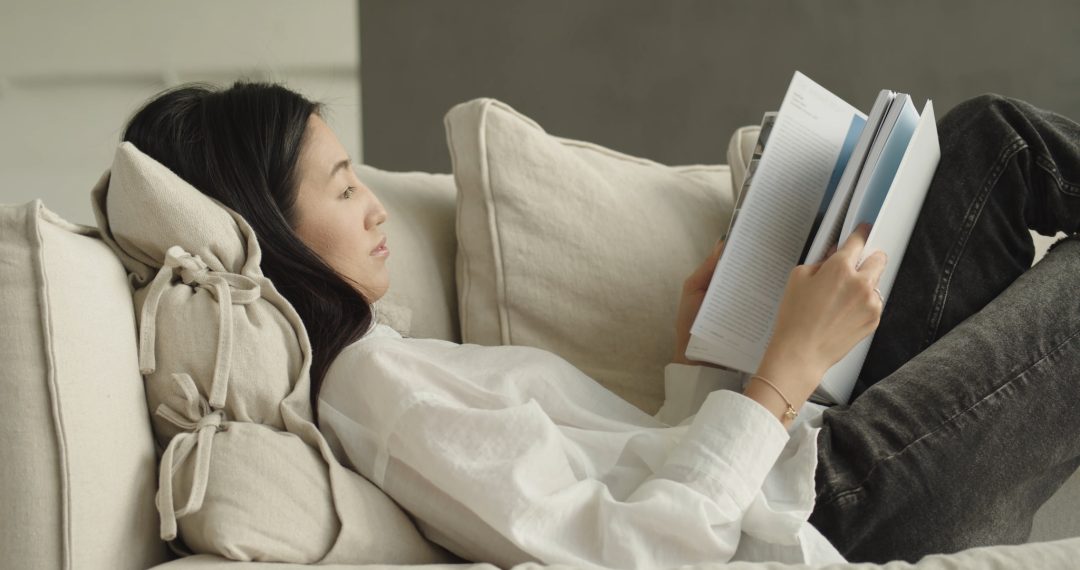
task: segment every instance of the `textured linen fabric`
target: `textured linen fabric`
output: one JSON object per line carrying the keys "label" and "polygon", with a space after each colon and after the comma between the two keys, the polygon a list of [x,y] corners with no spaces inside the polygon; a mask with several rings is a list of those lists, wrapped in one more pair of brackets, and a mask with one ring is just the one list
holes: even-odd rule
{"label": "textured linen fabric", "polygon": [[732,191],[737,202],[746,176],[746,171],[760,132],[760,125],[747,125],[737,129],[730,138],[727,153],[727,157],[732,179]]}
{"label": "textured linen fabric", "polygon": [[[343,461],[371,480],[412,513],[425,536],[466,559],[506,566],[532,560],[591,568],[653,568],[733,560],[769,560],[818,563],[845,560],[806,520],[813,508],[816,459],[816,414],[806,413],[788,430],[763,406],[732,389],[710,391],[696,412],[673,427],[633,406],[554,353],[533,347],[463,345],[435,339],[407,339],[378,323],[365,336],[342,351],[331,366],[320,395],[320,428]],[[703,382],[723,383],[725,379],[702,376],[696,366],[668,365],[671,383],[679,382],[679,374],[698,372]],[[697,406],[681,394],[682,407],[663,411],[672,418]]]}
{"label": "textured linen fabric", "polygon": [[0,568],[110,568],[118,570],[141,570],[169,558],[167,550],[155,533],[154,493],[156,489],[154,448],[135,348],[135,320],[124,268],[100,238],[96,228],[67,222],[37,199],[23,204],[0,204],[0,467]]}
{"label": "textured linen fabric", "polygon": [[732,210],[731,174],[727,165],[668,166],[589,143],[551,136],[537,124],[500,101],[479,98],[453,107],[444,117],[457,193],[458,249],[456,271],[462,342],[486,345],[527,345],[555,352],[628,401],[652,415],[663,402],[662,369],[674,353],[674,335],[657,335],[653,331],[669,329],[676,315],[683,280],[699,266],[727,226]]}
{"label": "textured linen fabric", "polygon": [[129,272],[138,327],[138,364],[143,374],[154,435],[161,450],[157,499],[161,536],[178,554],[209,553],[236,560],[314,563],[422,563],[452,560],[442,549],[424,540],[406,514],[375,486],[340,464],[315,425],[309,400],[311,347],[300,316],[260,270],[261,250],[252,228],[239,214],[200,191],[126,141],[118,146],[112,166],[90,193],[102,236]]}

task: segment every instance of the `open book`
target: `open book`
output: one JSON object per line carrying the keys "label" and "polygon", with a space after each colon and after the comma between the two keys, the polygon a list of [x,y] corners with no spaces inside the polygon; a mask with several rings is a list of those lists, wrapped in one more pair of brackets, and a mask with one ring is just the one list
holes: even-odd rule
{"label": "open book", "polygon": [[[747,181],[736,199],[737,225],[733,214],[724,249],[692,329],[686,356],[752,375],[758,368],[767,347],[790,271],[799,264],[820,262],[831,247],[839,247],[861,222],[873,224],[858,260],[859,265],[875,251],[884,251],[889,259],[877,285],[886,303],[928,188],[940,158],[935,116],[930,99],[918,113],[909,95],[881,90],[867,116],[796,70],[777,114],[765,116],[761,139],[755,152],[760,161],[748,167]],[[847,403],[873,338],[872,332],[828,370],[809,401],[827,405]]]}

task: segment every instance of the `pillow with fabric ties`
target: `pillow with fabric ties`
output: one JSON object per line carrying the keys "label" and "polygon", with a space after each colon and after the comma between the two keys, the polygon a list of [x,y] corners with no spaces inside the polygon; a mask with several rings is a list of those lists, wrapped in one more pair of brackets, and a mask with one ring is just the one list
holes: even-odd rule
{"label": "pillow with fabric ties", "polygon": [[178,554],[211,553],[235,560],[320,564],[419,564],[456,560],[443,549],[423,538],[404,510],[369,481],[340,464],[314,422],[309,399],[311,346],[300,316],[261,271],[259,244],[251,227],[239,214],[194,187],[127,141],[118,146],[113,164],[92,190],[92,204],[102,237],[125,266],[133,294],[138,327],[138,354],[160,461],[156,503],[160,517],[160,534]]}

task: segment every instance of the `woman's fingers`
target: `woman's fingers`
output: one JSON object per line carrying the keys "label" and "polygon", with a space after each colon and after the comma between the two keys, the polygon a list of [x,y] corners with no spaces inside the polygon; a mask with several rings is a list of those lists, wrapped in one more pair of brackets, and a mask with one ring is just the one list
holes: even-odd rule
{"label": "woman's fingers", "polygon": [[721,255],[726,244],[726,238],[720,238],[716,243],[710,257],[718,259]]}
{"label": "woman's fingers", "polygon": [[849,235],[847,240],[839,247],[833,257],[841,258],[848,262],[853,267],[865,244],[870,230],[870,223],[863,222],[857,225],[854,231]]}
{"label": "woman's fingers", "polygon": [[[883,252],[878,250],[866,258],[856,271],[867,281],[871,288],[876,289],[887,262],[887,255]],[[873,303],[880,303],[883,310],[884,299],[876,294],[870,298]]]}
{"label": "woman's fingers", "polygon": [[858,273],[865,275],[868,280],[876,285],[880,278],[883,272],[887,262],[887,256],[882,250],[877,250],[863,260],[862,264],[857,267]]}
{"label": "woman's fingers", "polygon": [[722,239],[717,241],[709,255],[688,278],[684,280],[684,291],[690,291],[703,289],[707,288],[726,244],[726,240]]}
{"label": "woman's fingers", "polygon": [[[864,282],[869,289],[876,289],[887,262],[887,255],[881,250],[875,251],[864,259],[861,264],[857,261],[865,246],[871,227],[870,223],[860,223],[841,247],[837,253],[842,254],[845,262],[855,269],[860,281]],[[881,303],[883,309],[883,299],[880,298],[880,294],[871,294],[870,290],[865,292],[873,305]]]}

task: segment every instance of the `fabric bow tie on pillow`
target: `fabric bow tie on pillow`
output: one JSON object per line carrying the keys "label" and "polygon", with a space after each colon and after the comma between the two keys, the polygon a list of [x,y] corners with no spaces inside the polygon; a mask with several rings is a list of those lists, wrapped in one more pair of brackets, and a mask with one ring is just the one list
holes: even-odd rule
{"label": "fabric bow tie on pillow", "polygon": [[209,553],[236,560],[316,564],[420,564],[455,560],[446,551],[424,539],[404,511],[372,483],[342,465],[312,420],[310,389],[311,345],[298,314],[260,269],[261,252],[253,230],[239,214],[200,191],[126,141],[119,145],[111,168],[92,190],[92,204],[102,237],[126,267],[138,322],[138,355],[160,459],[157,505],[161,520],[161,536],[178,554]]}
{"label": "fabric bow tie on pillow", "polygon": [[174,274],[178,268],[183,283],[204,288],[213,296],[218,308],[218,328],[219,334],[209,392],[209,405],[215,408],[224,408],[233,347],[232,304],[250,304],[261,297],[260,285],[251,278],[240,274],[212,272],[199,256],[188,253],[179,246],[172,246],[166,252],[164,264],[149,286],[142,308],[139,346],[140,369],[143,374],[151,374],[156,368],[154,351],[157,309],[163,294],[171,285]]}

